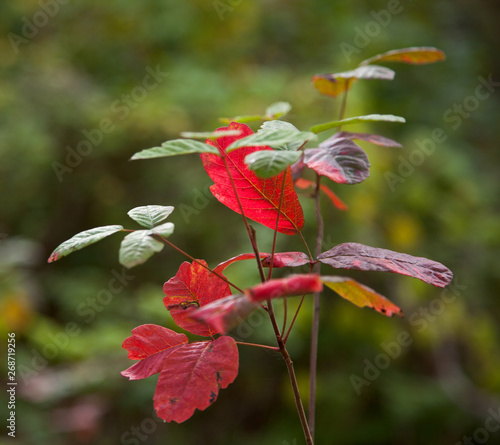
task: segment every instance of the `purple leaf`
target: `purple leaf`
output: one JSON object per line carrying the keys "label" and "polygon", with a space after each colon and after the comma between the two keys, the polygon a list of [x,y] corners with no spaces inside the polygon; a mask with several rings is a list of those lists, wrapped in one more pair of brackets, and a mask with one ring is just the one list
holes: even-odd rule
{"label": "purple leaf", "polygon": [[407,254],[395,252],[390,250],[372,247],[356,243],[343,243],[319,255],[318,260],[336,269],[353,269],[367,271],[372,271],[391,272],[413,277],[438,287],[444,287],[450,283],[453,277],[452,272],[442,264],[425,258],[412,256]]}
{"label": "purple leaf", "polygon": [[304,163],[310,168],[320,175],[325,176],[338,183],[353,184],[360,183],[369,177],[369,171],[370,163],[366,154],[360,147],[350,140],[346,139],[339,139],[334,136],[320,144],[320,148],[305,150]]}

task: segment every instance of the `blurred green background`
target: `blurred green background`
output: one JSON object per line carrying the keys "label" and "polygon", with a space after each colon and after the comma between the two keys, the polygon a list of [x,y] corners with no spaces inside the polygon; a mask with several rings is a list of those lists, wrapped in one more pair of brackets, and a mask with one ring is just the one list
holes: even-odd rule
{"label": "blurred green background", "polygon": [[[394,81],[359,81],[350,93],[346,116],[375,113],[404,115],[407,125],[380,123],[349,128],[383,134],[404,143],[403,151],[364,144],[372,164],[371,177],[359,186],[330,185],[350,209],[341,213],[325,199],[325,250],[350,240],[436,259],[452,269],[456,278],[447,293],[414,279],[388,274],[350,273],[403,307],[405,319],[388,319],[370,310],[360,310],[327,290],[322,298],[316,438],[318,444],[457,444],[469,435],[477,443],[500,443],[489,416],[500,417],[500,306],[498,302],[500,229],[498,163],[500,80],[499,2],[462,0],[380,1],[188,0],[110,1],[4,0],[0,3],[0,203],[0,322],[3,364],[8,331],[17,334],[17,443],[86,444],[304,444],[284,364],[279,357],[254,348],[240,347],[240,371],[237,380],[221,393],[215,405],[181,425],[156,422],[152,409],[156,377],[131,383],[118,373],[131,364],[120,344],[138,324],[151,323],[175,327],[162,302],[162,284],[175,274],[184,258],[169,248],[124,275],[117,259],[119,234],[49,266],[45,261],[56,246],[81,230],[108,224],[136,225],[125,213],[134,206],[152,204],[177,206],[170,219],[177,227],[171,240],[194,256],[214,265],[250,248],[238,217],[209,196],[209,180],[197,156],[128,162],[132,154],[178,136],[181,131],[210,131],[219,126],[218,117],[260,113],[274,101],[288,101],[294,106],[287,119],[302,130],[337,117],[340,101],[318,95],[310,81],[312,74],[349,70],[366,58],[390,49],[424,45],[439,47],[447,53],[446,62],[425,66],[389,65],[398,72]],[[306,301],[289,344],[305,401],[308,393],[308,361],[311,300]],[[273,343],[268,321],[257,315],[234,332],[242,340]],[[250,263],[227,270],[231,278],[245,286],[259,279]],[[307,237],[312,247],[315,228],[313,205],[303,196]],[[428,156],[422,154],[437,127],[447,135]],[[301,250],[298,240],[281,235],[278,250]],[[257,227],[262,251],[270,248],[271,230]],[[106,292],[114,273],[122,276],[123,290]],[[398,349],[395,344],[405,331],[412,340]],[[78,160],[67,156],[79,146],[83,154]],[[6,401],[0,407],[2,420],[7,414]],[[352,385],[357,376],[367,385]],[[145,77],[155,71],[155,83]],[[2,441],[9,439],[2,424]]]}

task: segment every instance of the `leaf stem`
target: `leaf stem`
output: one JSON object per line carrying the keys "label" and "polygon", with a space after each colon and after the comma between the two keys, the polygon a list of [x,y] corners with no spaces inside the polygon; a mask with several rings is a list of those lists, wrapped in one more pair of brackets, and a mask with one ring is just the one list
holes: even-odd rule
{"label": "leaf stem", "polygon": [[225,277],[209,267],[197,259],[193,257],[186,252],[181,249],[164,237],[160,235],[154,234],[157,236],[163,241],[171,247],[194,262],[201,266],[218,277],[219,278],[224,281],[229,285],[236,289],[239,293],[244,293],[244,291],[236,285],[234,284]]}
{"label": "leaf stem", "polygon": [[278,347],[265,345],[252,343],[237,341],[236,342],[237,344],[251,346],[267,349],[275,351],[280,352],[280,350]]}

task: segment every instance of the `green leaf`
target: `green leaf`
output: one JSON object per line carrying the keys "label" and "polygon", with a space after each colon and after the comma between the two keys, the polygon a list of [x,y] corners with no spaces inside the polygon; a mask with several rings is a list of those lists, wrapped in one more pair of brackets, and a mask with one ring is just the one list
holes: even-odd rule
{"label": "green leaf", "polygon": [[241,130],[219,130],[221,131],[207,132],[182,132],[181,135],[182,137],[196,139],[216,139],[221,137],[232,136],[237,136],[241,134]]}
{"label": "green leaf", "polygon": [[237,116],[230,118],[219,118],[219,121],[229,124],[232,122],[241,123],[253,122],[255,121],[262,120],[264,117],[260,115],[244,115],[242,116]]}
{"label": "green leaf", "polygon": [[175,207],[171,206],[148,205],[146,206],[142,206],[131,209],[128,214],[133,220],[137,222],[141,225],[148,228],[152,228],[159,223],[167,218],[171,214]]}
{"label": "green leaf", "polygon": [[310,132],[302,132],[298,131],[295,129],[285,129],[263,130],[241,139],[235,141],[226,149],[226,153],[228,153],[236,148],[254,146],[267,146],[277,148],[281,147],[292,142],[300,141],[303,143],[309,140],[316,139],[316,135]]}
{"label": "green leaf", "polygon": [[446,57],[443,51],[433,47],[412,47],[394,50],[393,50],[379,54],[361,62],[359,66],[364,66],[376,62],[397,62],[411,64],[427,64],[445,60]]}
{"label": "green leaf", "polygon": [[246,156],[245,161],[250,170],[254,171],[259,177],[266,178],[278,175],[279,173],[283,171],[290,165],[299,160],[302,154],[302,151],[285,151],[264,150],[260,151],[254,152]]}
{"label": "green leaf", "polygon": [[[267,121],[262,124],[261,128],[258,132],[266,131],[281,130],[288,130],[293,132],[300,133],[300,131],[291,123],[279,120],[270,120],[272,121]],[[274,147],[275,149],[293,151],[298,150],[304,143],[303,139],[297,141],[288,143],[278,147]]]}
{"label": "green leaf", "polygon": [[70,239],[61,244],[53,251],[48,260],[49,263],[53,262],[77,250],[79,250],[119,231],[123,230],[122,225],[111,225],[107,226],[103,226],[87,230],[79,233],[75,235]]}
{"label": "green leaf", "polygon": [[271,105],[266,109],[265,116],[269,119],[277,119],[285,115],[290,111],[292,107],[291,106],[288,102],[276,102]]}
{"label": "green leaf", "polygon": [[179,155],[194,153],[210,153],[219,155],[219,151],[216,147],[198,141],[186,139],[178,139],[165,142],[160,146],[143,150],[133,155],[131,159],[133,160],[142,159],[146,159]]}
{"label": "green leaf", "polygon": [[123,240],[120,247],[119,256],[119,262],[125,267],[130,268],[143,263],[152,256],[155,252],[159,252],[163,249],[164,245],[159,241],[150,236],[153,232],[150,230],[138,230],[140,231],[135,231],[127,235]]}
{"label": "green leaf", "polygon": [[264,131],[283,130],[288,130],[298,132],[300,131],[292,124],[288,122],[279,120],[272,120],[270,121],[265,121],[261,126],[261,131],[266,130]]}
{"label": "green leaf", "polygon": [[246,123],[261,120],[270,120],[277,119],[283,116],[289,112],[291,108],[290,104],[286,102],[276,102],[269,106],[266,110],[264,115],[247,115],[237,116],[230,118],[219,118],[220,121],[228,124],[232,122],[242,123]]}
{"label": "green leaf", "polygon": [[169,222],[168,222],[156,227],[155,227],[150,230],[150,234],[154,234],[166,237],[170,236],[173,233],[174,229],[174,224]]}
{"label": "green leaf", "polygon": [[389,115],[371,114],[372,115],[359,116],[345,119],[337,121],[333,121],[326,123],[314,126],[310,129],[312,133],[317,133],[337,127],[349,124],[356,124],[365,122],[370,121],[380,121],[391,122],[404,123],[407,121],[402,117],[393,115]]}

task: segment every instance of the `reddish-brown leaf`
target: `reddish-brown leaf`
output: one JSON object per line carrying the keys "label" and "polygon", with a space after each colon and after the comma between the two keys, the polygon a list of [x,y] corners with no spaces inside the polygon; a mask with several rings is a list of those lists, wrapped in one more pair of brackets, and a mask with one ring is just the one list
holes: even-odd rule
{"label": "reddish-brown leaf", "polygon": [[[342,211],[347,211],[348,207],[337,195],[324,184],[320,184],[320,190],[328,197],[335,207]],[[295,182],[295,186],[300,189],[305,189],[309,187],[315,187],[315,183],[311,181],[302,178],[298,178]]]}
{"label": "reddish-brown leaf", "polygon": [[332,137],[322,143],[319,148],[305,149],[304,163],[310,168],[320,175],[325,176],[338,183],[355,184],[362,182],[369,177],[370,163],[366,154],[361,148],[352,141],[347,139],[339,139]]}
{"label": "reddish-brown leaf", "polygon": [[184,334],[177,333],[169,329],[160,326],[149,324],[138,326],[131,331],[133,335],[127,338],[123,343],[122,347],[128,351],[128,357],[132,360],[141,360],[120,374],[122,374],[132,380],[143,379],[161,371],[166,357],[176,349],[189,341]]}
{"label": "reddish-brown leaf", "polygon": [[175,421],[181,423],[193,415],[195,409],[204,410],[216,400],[220,388],[225,388],[236,379],[238,371],[238,351],[234,339],[223,335],[214,341],[188,343],[185,335],[176,333],[168,329],[153,325],[142,325],[132,331],[133,335],[124,341],[124,347],[129,350],[129,357],[142,360],[121,373],[132,380],[145,378],[155,373],[160,372],[154,398],[154,403],[158,416],[168,422]]}
{"label": "reddish-brown leaf", "polygon": [[314,274],[296,274],[280,279],[273,279],[247,289],[246,292],[250,299],[255,302],[263,301],[276,298],[300,295],[316,292],[320,292],[323,288],[321,280],[319,276]]}
{"label": "reddish-brown leaf", "polygon": [[376,62],[399,62],[409,64],[426,64],[433,63],[445,60],[446,57],[443,51],[433,47],[412,47],[393,50],[382,53],[365,60],[359,64],[363,66]]}
{"label": "reddish-brown leaf", "polygon": [[367,306],[389,317],[395,315],[404,316],[400,308],[384,297],[368,287],[348,277],[330,276],[322,276],[321,278],[324,284],[333,290],[342,297],[359,307],[363,307]]}
{"label": "reddish-brown leaf", "polygon": [[168,356],[158,380],[154,398],[154,405],[158,416],[168,422],[174,421],[180,423],[190,418],[196,409],[203,410],[209,406],[217,399],[220,388],[225,388],[235,380],[238,372],[238,351],[237,346],[233,338],[226,336],[222,336],[214,341],[197,342],[184,345],[173,352]]}
{"label": "reddish-brown leaf", "polygon": [[[225,153],[226,148],[234,141],[254,133],[247,125],[233,122],[227,127],[222,127],[216,131],[240,129],[242,133],[238,136],[228,136],[219,138],[215,141],[207,139],[206,143],[216,146],[220,150],[221,156],[205,153],[200,154],[205,169],[214,183],[211,187],[212,194],[222,203],[237,213],[242,213],[236,196],[239,197],[244,213],[248,218],[258,222],[272,229],[276,228],[276,222],[279,216],[278,232],[290,235],[295,234],[303,228],[304,222],[302,209],[293,186],[290,167],[280,174],[271,178],[264,179],[259,177],[247,167],[244,161],[246,156],[253,152],[272,149],[268,147],[244,147]],[[280,200],[283,181],[284,185],[283,201],[280,208]],[[227,160],[229,175],[225,165],[223,157]],[[233,187],[233,182],[236,189],[237,196]]]}
{"label": "reddish-brown leaf", "polygon": [[[180,267],[176,275],[164,284],[163,290],[166,296],[163,300],[164,304],[170,312],[176,324],[180,327],[194,334],[204,336],[212,336],[217,333],[208,326],[191,318],[192,311],[197,308],[224,297],[229,296],[231,292],[228,284],[216,275],[209,272],[206,268],[195,262],[191,263],[185,261]],[[206,265],[203,259],[199,261]]]}
{"label": "reddish-brown leaf", "polygon": [[226,333],[241,322],[251,313],[261,306],[250,300],[246,294],[236,294],[213,302],[193,312],[192,317],[211,326],[213,330],[222,333]]}
{"label": "reddish-brown leaf", "polygon": [[453,277],[452,272],[441,263],[420,257],[415,257],[407,254],[395,252],[390,250],[372,247],[356,243],[343,243],[319,255],[318,260],[335,268],[363,270],[366,271],[374,271],[391,272],[413,277],[438,287],[444,287],[450,283]]}
{"label": "reddish-brown leaf", "polygon": [[336,97],[345,91],[350,89],[353,83],[359,79],[371,79],[392,80],[395,74],[394,71],[382,66],[360,66],[354,70],[345,72],[330,74],[319,74],[312,77],[313,84],[320,93],[332,97]]}

